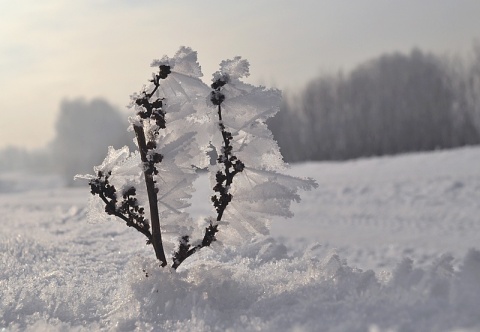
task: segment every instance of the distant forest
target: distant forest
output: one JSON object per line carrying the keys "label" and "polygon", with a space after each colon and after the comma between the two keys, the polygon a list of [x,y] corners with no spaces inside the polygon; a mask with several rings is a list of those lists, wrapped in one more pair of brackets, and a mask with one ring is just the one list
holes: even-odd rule
{"label": "distant forest", "polygon": [[[304,89],[292,96],[285,97],[279,113],[269,121],[269,126],[278,142],[286,161],[295,162],[310,160],[342,160],[363,157],[450,148],[480,143],[480,43],[476,43],[468,58],[438,56],[415,49],[408,54],[395,53],[382,55],[360,65],[347,73],[323,75],[307,84]],[[26,169],[37,172],[54,172],[63,174],[67,185],[73,185],[73,175],[79,173],[90,173],[93,166],[101,163],[109,145],[116,147],[133,144],[133,134],[124,131],[128,125],[124,114],[102,99],[95,99],[89,102],[82,99],[61,102],[54,140],[42,150],[30,151],[16,147],[10,147],[0,150],[0,171],[12,171]]]}
{"label": "distant forest", "polygon": [[133,146],[134,134],[125,130],[128,126],[127,116],[104,100],[99,98],[88,101],[81,98],[72,100],[65,100],[61,102],[59,115],[55,125],[56,136],[44,149],[31,151],[16,147],[8,147],[0,151],[0,172],[26,170],[35,173],[57,173],[63,176],[65,184],[69,186],[75,185],[73,177],[77,174],[91,173],[94,165],[99,165],[104,158],[109,145],[119,148],[125,145]]}
{"label": "distant forest", "polygon": [[415,49],[409,54],[386,54],[360,65],[347,74],[324,75],[310,82],[303,91],[292,97],[285,99],[280,113],[268,123],[281,148],[282,153],[287,161],[294,162],[309,160],[342,160],[362,157],[449,148],[480,143],[480,44],[476,44],[470,57],[466,59],[442,57]]}

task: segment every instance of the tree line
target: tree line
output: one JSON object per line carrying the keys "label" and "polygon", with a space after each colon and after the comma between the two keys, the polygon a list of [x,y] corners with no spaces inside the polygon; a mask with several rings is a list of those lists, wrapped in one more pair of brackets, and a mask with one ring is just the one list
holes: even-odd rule
{"label": "tree line", "polygon": [[408,54],[395,53],[383,55],[360,65],[347,74],[324,75],[312,81],[296,96],[284,100],[281,112],[268,123],[287,161],[294,162],[308,160],[342,160],[370,156],[449,148],[480,143],[480,43],[473,47],[473,57],[467,61],[463,59],[442,57],[415,49]]}
{"label": "tree line", "polygon": [[[383,55],[362,64],[347,73],[323,75],[307,84],[305,88],[292,97],[284,97],[280,112],[267,123],[279,145],[286,162],[297,162],[311,160],[342,160],[363,157],[450,148],[480,143],[480,43],[476,43],[469,59],[455,57],[447,58],[415,49],[408,54],[396,53]],[[125,129],[128,125],[120,111],[106,101],[98,98],[88,101],[80,99],[62,101],[57,121],[55,137],[49,145],[40,150],[29,151],[18,147],[10,147],[0,150],[0,172],[26,169],[33,172],[62,173],[67,185],[72,185],[74,174],[90,172],[92,164],[98,164],[106,153],[108,144],[119,148],[126,144],[133,148],[133,133],[126,133]]]}

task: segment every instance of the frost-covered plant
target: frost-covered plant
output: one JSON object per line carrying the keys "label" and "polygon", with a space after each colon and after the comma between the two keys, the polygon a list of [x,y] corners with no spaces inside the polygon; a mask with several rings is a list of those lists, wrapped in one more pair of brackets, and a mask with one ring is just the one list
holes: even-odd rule
{"label": "frost-covered plant", "polygon": [[[94,168],[95,174],[78,176],[89,180],[92,195],[99,197],[103,203],[105,212],[121,219],[147,237],[147,244],[152,244],[158,259],[164,267],[170,260],[172,268],[177,268],[182,262],[200,249],[218,240],[226,244],[239,244],[259,235],[267,235],[269,219],[273,216],[291,217],[290,206],[291,201],[299,201],[298,189],[308,190],[317,186],[312,179],[301,179],[278,173],[286,168],[277,144],[264,121],[278,113],[281,96],[280,91],[246,84],[241,79],[249,75],[249,63],[239,57],[221,62],[219,71],[213,75],[213,82],[210,87],[201,81],[201,69],[197,61],[197,53],[183,46],[173,58],[165,57],[152,63],[159,71],[152,76],[149,86],[144,86],[140,93],[133,95],[130,107],[137,113],[130,118],[130,129],[135,132],[138,151],[130,152],[127,146],[117,151],[110,146],[107,156],[102,164]],[[195,229],[193,221],[185,211],[194,188],[193,183],[197,176],[197,169],[209,169],[211,175],[212,191],[211,201],[216,215],[206,218],[203,230]],[[216,163],[212,166],[209,158],[216,154]]]}

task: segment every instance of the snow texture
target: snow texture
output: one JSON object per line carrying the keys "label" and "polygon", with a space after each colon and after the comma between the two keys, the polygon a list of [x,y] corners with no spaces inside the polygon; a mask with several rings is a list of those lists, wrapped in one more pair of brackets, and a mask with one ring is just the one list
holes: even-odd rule
{"label": "snow texture", "polygon": [[[295,216],[289,221],[276,220],[272,225],[273,238],[266,238],[237,247],[215,244],[190,257],[177,271],[160,268],[148,246],[139,245],[144,236],[119,222],[87,224],[87,188],[60,188],[52,178],[39,179],[13,174],[0,174],[0,209],[2,220],[0,231],[0,330],[13,331],[261,331],[480,331],[480,231],[478,198],[480,194],[480,148],[465,148],[458,150],[369,159],[338,163],[309,163],[293,166],[290,175],[313,176],[321,186],[293,208]],[[205,214],[209,178],[203,175],[195,183],[196,191],[189,211],[195,219]]]}

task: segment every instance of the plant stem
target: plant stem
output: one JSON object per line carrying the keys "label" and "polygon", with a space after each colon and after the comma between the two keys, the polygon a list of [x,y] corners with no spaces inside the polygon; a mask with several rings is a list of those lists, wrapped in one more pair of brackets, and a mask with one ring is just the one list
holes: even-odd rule
{"label": "plant stem", "polygon": [[[158,260],[162,262],[162,267],[167,266],[167,261],[164,250],[163,245],[160,227],[157,192],[152,172],[146,172],[144,168],[143,172],[145,179],[150,209],[150,217],[152,232],[152,236],[151,240]],[[134,125],[134,130],[136,135],[142,162],[145,166],[148,162],[147,155],[147,147],[144,129],[140,126]]]}

